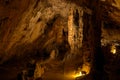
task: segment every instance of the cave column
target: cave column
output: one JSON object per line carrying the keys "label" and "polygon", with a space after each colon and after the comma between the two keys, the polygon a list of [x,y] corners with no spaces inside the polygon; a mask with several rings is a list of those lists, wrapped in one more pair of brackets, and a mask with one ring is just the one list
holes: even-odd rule
{"label": "cave column", "polygon": [[77,54],[82,46],[83,32],[83,24],[82,20],[83,12],[82,8],[71,8],[69,13],[68,20],[68,41],[71,49],[71,53],[74,54],[74,53]]}
{"label": "cave column", "polygon": [[68,42],[70,46],[71,50],[70,49],[70,54],[69,52],[65,58],[65,62],[64,67],[65,70],[64,73],[68,72],[67,73],[70,71],[70,72],[75,70],[79,65],[76,65],[77,59],[76,61],[76,56],[80,55],[79,58],[80,61],[78,61],[82,63],[82,58],[81,49],[82,45],[83,33],[83,17],[82,19],[83,15],[83,11],[82,8],[78,7],[80,8],[76,7],[78,8],[75,7],[74,7],[70,8],[70,9],[68,17]]}
{"label": "cave column", "polygon": [[70,8],[70,10],[68,18],[68,41],[72,52],[73,50],[74,52],[74,46],[75,48],[74,43],[74,39],[75,31],[75,27],[73,25],[73,8]]}
{"label": "cave column", "polygon": [[86,67],[85,69],[91,70],[89,74],[91,75],[92,80],[103,80],[103,56],[101,52],[101,11],[99,1],[93,1],[92,6],[92,14],[89,14],[89,11],[88,14],[85,10],[84,12],[83,19],[84,24],[83,27],[83,59],[84,65],[83,63],[83,68]]}
{"label": "cave column", "polygon": [[96,80],[104,80],[104,75],[103,77],[104,73],[103,65],[104,63],[104,58],[103,54],[101,50],[101,33],[102,19],[101,20],[102,16],[102,10],[100,6],[101,6],[100,1],[100,0],[96,1],[94,1],[94,5],[92,6],[94,6],[93,11],[92,20],[94,35],[93,36],[94,46],[93,61],[92,69],[93,67],[92,71],[94,76],[93,79]]}

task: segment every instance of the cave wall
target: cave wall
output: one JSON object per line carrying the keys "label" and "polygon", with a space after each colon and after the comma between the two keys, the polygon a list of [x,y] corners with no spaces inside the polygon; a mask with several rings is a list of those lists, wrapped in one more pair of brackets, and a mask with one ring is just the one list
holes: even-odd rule
{"label": "cave wall", "polygon": [[[39,57],[42,54],[50,54],[52,50],[56,50],[59,54],[64,55],[60,58],[63,58],[65,53],[68,51],[69,51],[70,47],[68,40],[69,35],[68,37],[69,32],[68,27],[68,23],[69,11],[71,8],[73,9],[75,14],[73,14],[75,18],[76,17],[77,18],[78,16],[75,11],[78,10],[79,12],[79,8],[76,4],[62,1],[62,0],[38,0],[34,1],[32,0],[26,1],[28,0],[22,1],[24,0],[18,1],[10,0],[6,1],[2,0],[0,2],[0,24],[1,22],[0,29],[0,45],[1,63],[9,59],[9,58],[18,57],[26,55],[28,56],[33,55],[40,54]],[[75,35],[76,33],[77,38],[73,38],[77,41],[75,43],[71,43],[75,45],[74,46],[77,44],[79,44],[77,48],[75,49],[79,50],[80,46],[81,48],[82,37],[81,33],[78,33],[82,31],[82,29],[78,29],[81,31],[74,31]],[[82,24],[81,20],[78,19],[74,19],[74,22],[73,27],[77,25],[77,26],[82,25],[81,22]],[[77,20],[77,23],[75,23],[76,21]],[[78,37],[81,36],[80,38]]]}
{"label": "cave wall", "polygon": [[[100,74],[102,74],[101,70],[103,66],[101,61],[102,57],[100,45],[101,36],[101,30],[102,20],[106,23],[110,22],[112,23],[116,23],[118,24],[114,25],[118,27],[119,23],[119,1],[118,1],[107,0],[102,2],[106,2],[108,1],[111,5],[111,1],[113,3],[112,5],[118,9],[115,8],[115,11],[110,12],[111,10],[110,8],[107,13],[106,15],[104,11],[103,10],[103,14],[100,7],[101,7],[101,1],[100,3],[94,0],[93,2],[85,0],[83,1],[73,1],[74,3],[69,2],[65,2],[61,0],[35,0],[37,1],[29,0],[20,0],[22,1],[14,0],[1,0],[0,3],[0,57],[1,63],[11,58],[15,57],[15,58],[26,55],[27,59],[30,56],[36,56],[36,55],[41,57],[47,56],[48,58],[54,49],[57,52],[60,57],[60,59],[63,59],[65,54],[66,53],[71,50],[72,53],[78,52],[75,50],[77,49],[79,54],[80,52],[79,51],[82,45],[83,47],[83,52],[81,55],[83,56],[83,60],[84,64],[83,67],[86,67],[88,70],[91,69],[92,75],[96,75],[93,78],[102,80],[103,79],[98,77],[103,75]],[[107,39],[108,40],[119,39],[119,30],[115,29],[116,30],[108,29],[104,28],[102,31],[103,31],[103,38]],[[73,55],[71,55],[67,57],[73,57]],[[75,27],[80,27],[78,28],[73,28]],[[78,16],[79,14],[79,18],[78,20]],[[108,26],[103,25],[106,27]],[[81,57],[80,60],[82,60]],[[83,7],[78,7],[81,6]],[[78,9],[78,14],[77,12]]]}

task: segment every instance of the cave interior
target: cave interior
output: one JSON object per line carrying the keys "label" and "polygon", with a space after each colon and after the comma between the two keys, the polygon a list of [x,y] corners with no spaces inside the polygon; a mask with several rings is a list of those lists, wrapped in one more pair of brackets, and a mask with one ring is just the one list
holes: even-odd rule
{"label": "cave interior", "polygon": [[120,1],[118,0],[60,0],[0,0],[0,80],[120,80]]}

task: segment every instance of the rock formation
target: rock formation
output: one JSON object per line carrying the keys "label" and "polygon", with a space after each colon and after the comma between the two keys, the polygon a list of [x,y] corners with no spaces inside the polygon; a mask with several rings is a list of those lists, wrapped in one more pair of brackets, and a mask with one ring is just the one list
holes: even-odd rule
{"label": "rock formation", "polygon": [[[0,0],[0,71],[1,69],[0,75],[4,75],[0,78],[2,80],[10,80],[15,79],[15,74],[25,69],[26,69],[26,64],[33,60],[40,62],[35,66],[39,69],[41,63],[48,69],[57,69],[64,73],[69,72],[78,68],[87,73],[87,80],[115,80],[119,80],[119,70],[118,65],[114,64],[115,69],[113,69],[115,77],[114,79],[109,76],[112,74],[111,67],[105,67],[109,65],[112,66],[113,60],[117,63],[119,62],[119,55],[118,57],[119,49],[117,46],[119,46],[120,39],[119,34],[120,36],[119,28],[120,30],[120,0],[91,0],[93,1],[87,0]],[[107,56],[111,56],[110,50],[106,49],[106,45],[110,44],[108,46],[115,45],[117,55],[117,60],[114,56],[110,62]],[[22,65],[18,70],[14,67]],[[8,76],[10,73],[14,77]],[[12,69],[7,70],[8,66]],[[8,78],[4,77],[7,73]],[[111,69],[109,73],[107,69]],[[4,74],[1,73],[3,69]],[[118,70],[118,75],[116,71],[116,70]],[[107,79],[105,74],[107,74]],[[13,72],[12,74],[12,70],[14,70]],[[58,68],[61,67],[62,69]],[[107,54],[104,53],[107,52]]]}

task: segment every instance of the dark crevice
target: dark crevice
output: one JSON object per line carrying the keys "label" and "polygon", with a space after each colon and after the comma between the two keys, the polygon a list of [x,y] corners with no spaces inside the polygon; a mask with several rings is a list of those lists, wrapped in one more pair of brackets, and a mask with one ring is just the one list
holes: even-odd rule
{"label": "dark crevice", "polygon": [[37,21],[37,23],[41,21],[43,19],[39,18]]}
{"label": "dark crevice", "polygon": [[35,6],[34,4],[34,9],[37,7],[40,1],[41,0],[37,0]]}
{"label": "dark crevice", "polygon": [[75,25],[78,26],[79,26],[79,13],[77,8],[73,14],[74,20]]}
{"label": "dark crevice", "polygon": [[107,23],[104,23],[104,29],[120,29],[120,26],[115,24],[111,22]]}
{"label": "dark crevice", "polygon": [[9,19],[9,17],[5,17],[0,20],[1,21],[5,21]]}
{"label": "dark crevice", "polygon": [[56,21],[59,16],[57,15],[52,19],[50,20],[46,23],[47,25],[44,31],[45,31],[44,34],[48,34],[48,32],[55,26],[53,26],[55,21]]}
{"label": "dark crevice", "polygon": [[47,22],[47,26],[51,27],[51,25],[52,27],[54,23],[59,16],[60,15],[55,15],[55,17]]}

